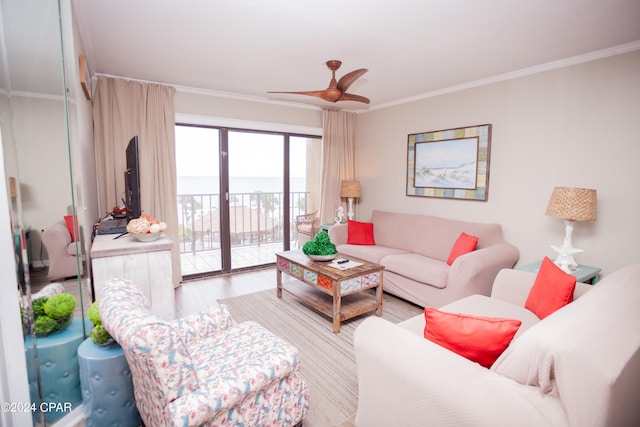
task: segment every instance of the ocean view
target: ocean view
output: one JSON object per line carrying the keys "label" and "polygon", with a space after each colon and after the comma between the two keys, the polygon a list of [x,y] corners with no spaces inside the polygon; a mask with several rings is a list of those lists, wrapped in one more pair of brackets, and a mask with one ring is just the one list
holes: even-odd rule
{"label": "ocean view", "polygon": [[[282,177],[232,177],[230,180],[230,193],[251,193],[259,191],[266,193],[280,193],[283,189]],[[203,176],[195,177],[191,176],[185,177],[177,177],[177,195],[196,194],[218,194],[218,177],[207,177]],[[305,192],[305,177],[291,177],[290,192]]]}

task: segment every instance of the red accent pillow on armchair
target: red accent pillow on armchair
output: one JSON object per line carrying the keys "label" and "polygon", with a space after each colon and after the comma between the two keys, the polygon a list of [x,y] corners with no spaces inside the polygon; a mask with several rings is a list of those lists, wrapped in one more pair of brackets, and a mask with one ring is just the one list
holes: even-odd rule
{"label": "red accent pillow on armchair", "polygon": [[73,225],[74,220],[72,216],[64,216],[64,219],[68,230],[71,236],[71,240],[73,243],[76,239],[75,238],[76,233],[74,231],[74,223]]}
{"label": "red accent pillow on armchair", "polygon": [[508,346],[521,324],[520,320],[443,312],[434,308],[427,307],[424,311],[426,323],[424,331],[425,338],[485,367],[489,368]]}
{"label": "red accent pillow on armchair", "polygon": [[556,265],[546,256],[542,262],[536,278],[525,303],[525,307],[542,319],[557,310],[563,307],[572,301],[576,283],[576,277],[566,273]]}

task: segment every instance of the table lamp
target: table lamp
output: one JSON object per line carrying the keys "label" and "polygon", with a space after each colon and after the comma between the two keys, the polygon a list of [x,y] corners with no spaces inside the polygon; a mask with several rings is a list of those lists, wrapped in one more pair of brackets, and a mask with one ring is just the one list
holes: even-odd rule
{"label": "table lamp", "polygon": [[572,247],[571,239],[573,231],[573,226],[576,221],[595,221],[597,218],[596,212],[597,202],[597,193],[595,189],[555,187],[546,210],[546,215],[564,219],[565,223],[565,238],[562,246],[557,246],[551,245],[551,248],[559,254],[555,262],[562,270],[568,273],[576,269],[577,265],[574,259],[573,255],[584,251]]}
{"label": "table lamp", "polygon": [[15,177],[9,177],[10,190],[10,194],[11,198],[16,198],[17,196],[17,185]]}
{"label": "table lamp", "polygon": [[353,180],[349,181],[341,181],[340,198],[348,198],[348,211],[347,215],[349,220],[353,220],[354,216],[353,208],[353,204],[354,198],[360,198],[362,194],[361,193],[361,187],[359,181]]}

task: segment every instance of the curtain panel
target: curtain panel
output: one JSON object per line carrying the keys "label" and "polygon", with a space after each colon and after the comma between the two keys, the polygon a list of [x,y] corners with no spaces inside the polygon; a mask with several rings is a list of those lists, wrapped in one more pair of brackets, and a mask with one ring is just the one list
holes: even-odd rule
{"label": "curtain panel", "polygon": [[346,214],[347,209],[340,197],[340,186],[342,180],[357,180],[355,143],[356,139],[356,114],[337,110],[323,109],[323,169],[320,214],[321,223],[335,223],[336,213],[339,206],[343,206]]}
{"label": "curtain panel", "polygon": [[93,112],[99,211],[104,213],[111,212],[112,207],[121,204],[125,187],[124,176],[126,166],[125,149],[132,136],[138,135],[139,145],[141,199],[142,211],[167,223],[167,235],[174,243],[172,251],[172,269],[174,286],[178,285],[181,279],[178,226],[176,168],[175,153],[175,112],[173,98],[176,90],[169,86],[99,76],[94,99]]}

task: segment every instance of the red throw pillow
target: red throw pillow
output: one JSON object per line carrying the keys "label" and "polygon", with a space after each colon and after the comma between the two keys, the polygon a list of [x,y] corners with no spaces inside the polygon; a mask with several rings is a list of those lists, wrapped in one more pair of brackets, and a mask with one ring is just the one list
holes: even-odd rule
{"label": "red throw pillow", "polygon": [[74,242],[75,240],[74,224],[73,225],[74,220],[72,216],[64,216],[64,219],[68,230],[71,236],[71,241]]}
{"label": "red throw pillow", "polygon": [[425,308],[424,312],[426,323],[424,331],[425,338],[485,367],[489,368],[509,345],[521,324],[521,320],[469,315],[445,312],[432,308]]}
{"label": "red throw pillow", "polygon": [[452,248],[447,262],[448,265],[452,265],[456,258],[472,251],[476,248],[479,238],[462,232],[457,239]]}
{"label": "red throw pillow", "polygon": [[576,277],[566,273],[557,266],[546,256],[542,262],[536,278],[525,303],[525,307],[542,319],[546,317],[558,309],[563,307],[572,301],[576,283]]}
{"label": "red throw pillow", "polygon": [[357,222],[359,221],[348,220],[348,244],[365,245],[375,245],[373,229],[373,223]]}

